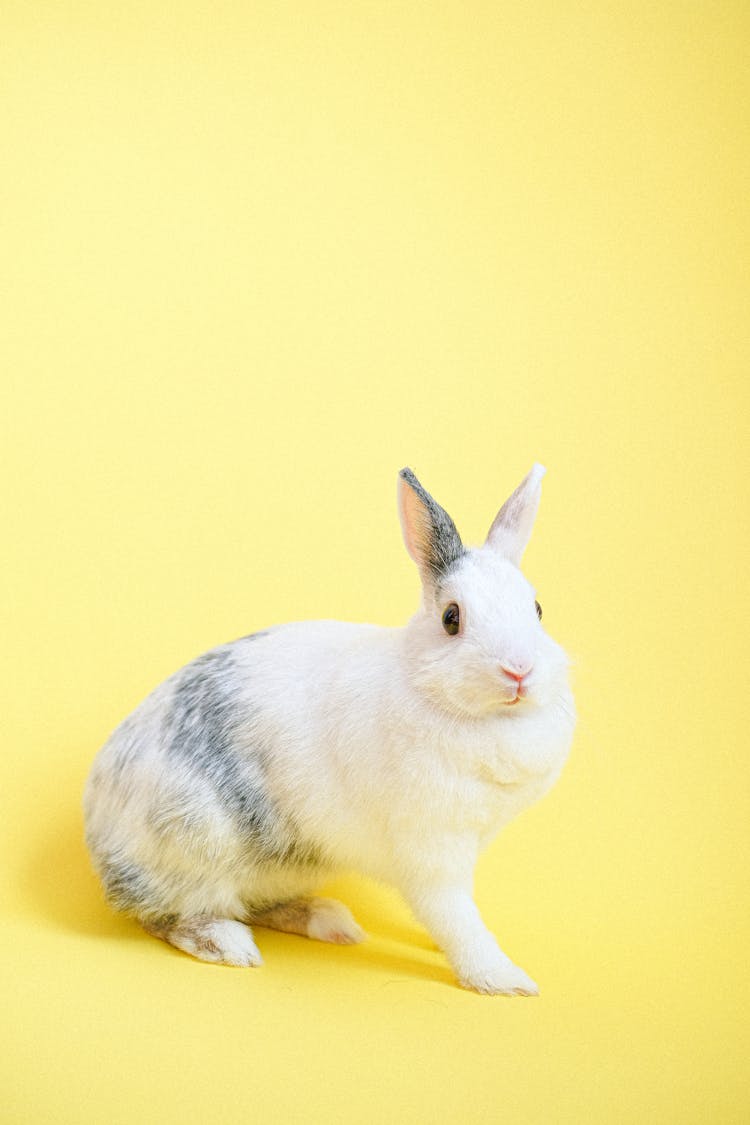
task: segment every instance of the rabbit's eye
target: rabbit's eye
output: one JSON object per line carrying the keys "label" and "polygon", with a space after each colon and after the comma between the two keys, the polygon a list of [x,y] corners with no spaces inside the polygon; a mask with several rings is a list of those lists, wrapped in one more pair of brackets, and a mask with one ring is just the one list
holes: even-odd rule
{"label": "rabbit's eye", "polygon": [[460,612],[457,603],[450,603],[443,612],[442,619],[442,623],[445,630],[449,635],[455,635],[459,632],[460,618]]}
{"label": "rabbit's eye", "polygon": [[535,607],[537,616],[540,621],[543,615],[541,606],[539,602],[535,600]]}

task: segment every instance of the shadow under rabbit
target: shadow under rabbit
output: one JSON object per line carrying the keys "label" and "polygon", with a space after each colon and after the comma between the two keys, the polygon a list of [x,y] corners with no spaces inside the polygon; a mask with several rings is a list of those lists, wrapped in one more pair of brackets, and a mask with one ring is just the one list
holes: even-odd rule
{"label": "shadow under rabbit", "polygon": [[96,937],[123,940],[136,940],[143,932],[135,921],[112,911],[107,904],[98,880],[92,868],[84,840],[81,814],[70,811],[67,816],[52,824],[45,824],[32,849],[29,860],[22,873],[24,897],[34,916],[59,929]]}
{"label": "shadow under rabbit", "polygon": [[[146,934],[136,921],[112,910],[107,903],[99,882],[92,868],[84,840],[81,814],[71,813],[54,824],[46,824],[35,844],[22,876],[24,897],[34,916],[59,929],[105,940],[155,942],[154,938]],[[302,948],[309,959],[334,956],[342,958],[342,971],[384,969],[403,977],[445,983],[455,983],[447,966],[429,964],[423,958],[424,951],[435,954],[435,947],[426,933],[415,923],[411,926],[389,916],[391,891],[355,877],[346,877],[323,889],[347,902],[369,935],[361,945],[332,948],[305,938],[256,926],[259,947],[272,963],[283,962],[285,955],[299,956]],[[184,958],[189,957],[165,943],[159,943],[166,954]],[[384,944],[399,946],[398,950],[384,948]]]}
{"label": "shadow under rabbit", "polygon": [[[416,955],[411,956],[406,948],[389,948],[392,943],[378,934],[367,935],[362,943],[344,946],[317,941],[304,936],[281,932],[260,926],[253,926],[253,933],[264,962],[259,968],[232,967],[203,962],[165,942],[156,942],[164,955],[182,960],[189,968],[219,972],[234,972],[240,975],[262,973],[281,974],[304,961],[313,967],[323,962],[330,964],[334,958],[339,963],[341,973],[364,972],[370,977],[377,976],[381,985],[429,983],[458,987],[454,976],[446,964],[432,963]],[[439,955],[434,947],[430,947],[437,961]],[[153,942],[157,940],[144,934],[145,939]]]}

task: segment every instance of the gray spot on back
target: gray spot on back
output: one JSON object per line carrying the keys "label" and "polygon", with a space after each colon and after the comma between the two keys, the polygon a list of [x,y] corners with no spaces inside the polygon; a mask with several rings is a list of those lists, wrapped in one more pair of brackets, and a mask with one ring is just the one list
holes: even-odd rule
{"label": "gray spot on back", "polygon": [[246,702],[240,700],[232,650],[228,646],[205,654],[184,669],[178,681],[170,709],[165,719],[164,736],[168,754],[182,759],[190,768],[210,782],[220,803],[232,816],[252,858],[257,860],[319,865],[323,861],[319,850],[303,841],[291,818],[278,810],[266,789],[264,780],[265,764],[270,751],[253,728],[257,723]]}

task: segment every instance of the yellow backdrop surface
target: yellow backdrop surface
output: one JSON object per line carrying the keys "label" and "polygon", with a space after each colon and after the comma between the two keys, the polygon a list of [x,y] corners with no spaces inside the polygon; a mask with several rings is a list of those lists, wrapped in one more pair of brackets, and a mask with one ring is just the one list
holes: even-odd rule
{"label": "yellow backdrop surface", "polygon": [[[733,1122],[748,1121],[748,457],[748,9],[746,4],[27,3],[0,6],[0,366],[3,428],[2,815],[3,894],[0,1119],[7,1123],[268,1122]],[[416,608],[419,581],[401,543],[395,507],[396,471],[410,463],[471,541],[482,539],[498,506],[535,459],[549,466],[540,517],[526,561],[551,633],[573,653],[580,723],[570,764],[554,793],[505,831],[479,864],[476,897],[504,946],[542,985],[539,1000],[484,999],[456,988],[445,962],[394,892],[349,875],[336,888],[371,934],[366,945],[344,950],[259,930],[264,968],[241,971],[202,965],[152,939],[105,907],[81,841],[80,794],[92,757],[111,729],[159,680],[208,647],[278,621],[324,616],[399,624]]]}

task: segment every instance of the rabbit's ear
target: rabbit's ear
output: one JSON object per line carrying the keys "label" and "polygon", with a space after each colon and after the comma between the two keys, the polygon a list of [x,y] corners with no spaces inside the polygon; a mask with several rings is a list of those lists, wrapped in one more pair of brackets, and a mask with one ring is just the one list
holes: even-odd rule
{"label": "rabbit's ear", "polygon": [[414,473],[407,467],[399,473],[399,509],[404,540],[408,553],[417,565],[424,585],[432,587],[440,578],[465,552],[458,532],[451,518],[421,485]]}
{"label": "rabbit's ear", "polygon": [[490,529],[486,542],[518,566],[531,534],[541,495],[541,481],[546,471],[544,467],[537,463],[501,508]]}

